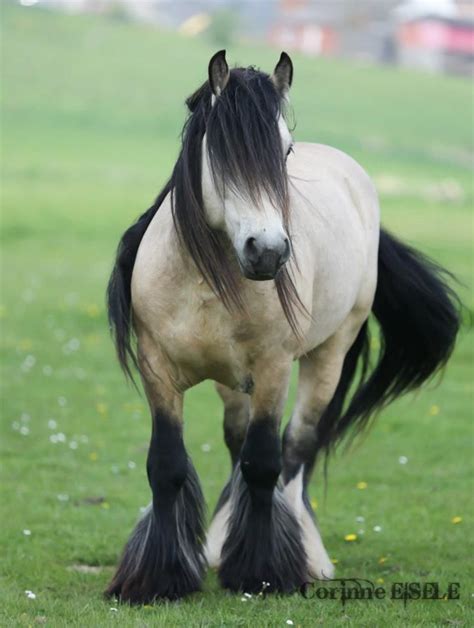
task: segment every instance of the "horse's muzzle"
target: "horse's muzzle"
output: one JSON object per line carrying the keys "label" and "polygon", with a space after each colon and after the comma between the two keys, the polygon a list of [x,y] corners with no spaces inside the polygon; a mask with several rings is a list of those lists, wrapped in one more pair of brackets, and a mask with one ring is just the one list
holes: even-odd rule
{"label": "horse's muzzle", "polygon": [[278,246],[271,247],[259,247],[258,242],[255,238],[248,238],[244,248],[245,261],[242,265],[242,269],[245,277],[252,280],[261,281],[274,279],[280,269],[289,259],[291,252],[289,241],[286,237]]}

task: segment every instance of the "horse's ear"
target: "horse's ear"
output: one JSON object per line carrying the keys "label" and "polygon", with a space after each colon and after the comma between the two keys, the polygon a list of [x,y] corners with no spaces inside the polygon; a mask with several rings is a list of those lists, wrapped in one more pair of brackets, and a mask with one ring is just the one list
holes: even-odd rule
{"label": "horse's ear", "polygon": [[275,68],[271,79],[282,96],[286,96],[291,86],[293,78],[293,65],[290,57],[286,52],[282,52],[279,60]]}
{"label": "horse's ear", "polygon": [[219,96],[226,86],[228,82],[230,74],[228,66],[225,58],[226,50],[222,50],[214,54],[209,63],[208,69],[209,81],[212,91],[215,96]]}

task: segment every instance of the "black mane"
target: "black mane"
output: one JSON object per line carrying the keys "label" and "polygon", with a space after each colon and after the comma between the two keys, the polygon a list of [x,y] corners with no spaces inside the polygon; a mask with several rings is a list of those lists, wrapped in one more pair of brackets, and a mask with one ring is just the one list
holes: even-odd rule
{"label": "black mane", "polygon": [[[227,86],[214,102],[210,86],[207,81],[185,101],[190,112],[182,132],[182,147],[171,177],[152,207],[133,225],[124,234],[118,248],[117,259],[108,287],[109,320],[115,339],[119,360],[124,371],[129,375],[128,356],[136,364],[135,354],[131,342],[131,276],[139,244],[150,222],[166,196],[170,192],[174,224],[182,243],[206,281],[228,309],[245,310],[239,288],[239,279],[229,253],[229,243],[225,235],[210,228],[206,221],[201,188],[202,142],[205,133],[212,176],[219,190],[226,186],[258,206],[263,193],[281,213],[289,238],[288,185],[285,160],[278,125],[278,117],[284,113],[282,97],[268,75],[250,67],[231,69]],[[283,268],[275,279],[275,286],[285,315],[294,333],[298,335],[295,307],[303,307],[287,269]]]}

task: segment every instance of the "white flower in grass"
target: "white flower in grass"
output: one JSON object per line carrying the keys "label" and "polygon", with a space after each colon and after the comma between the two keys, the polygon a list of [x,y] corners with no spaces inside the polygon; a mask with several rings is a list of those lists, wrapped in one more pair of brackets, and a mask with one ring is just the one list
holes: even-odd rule
{"label": "white flower in grass", "polygon": [[36,599],[36,594],[34,593],[30,590],[25,590],[25,592],[26,596],[30,599]]}
{"label": "white flower in grass", "polygon": [[18,431],[20,428],[20,423],[17,421],[13,421],[12,424],[12,429],[16,431]]}
{"label": "white flower in grass", "polygon": [[65,443],[64,442],[66,441],[66,437],[64,433],[60,432],[56,434],[57,440],[59,442]]}
{"label": "white flower in grass", "polygon": [[58,500],[62,502],[66,502],[69,501],[69,495],[67,494],[58,494],[57,497]]}
{"label": "white flower in grass", "polygon": [[205,443],[201,445],[201,450],[205,453],[207,453],[211,451],[211,445],[209,443]]}
{"label": "white flower in grass", "polygon": [[291,619],[287,619],[286,622],[287,625],[294,625],[294,623]]}
{"label": "white flower in grass", "polygon": [[23,291],[22,296],[22,300],[26,303],[31,303],[35,300],[35,295],[33,290],[29,288],[28,288]]}
{"label": "white flower in grass", "polygon": [[23,372],[27,372],[31,370],[34,366],[36,363],[36,359],[34,355],[28,354],[25,358],[23,362],[20,367]]}
{"label": "white flower in grass", "polygon": [[136,468],[136,463],[133,461],[129,461],[128,464],[128,468],[133,470],[134,469]]}
{"label": "white flower in grass", "polygon": [[53,435],[50,435],[49,439],[51,443],[56,444],[59,442],[56,434],[51,434]]}
{"label": "white flower in grass", "polygon": [[84,380],[86,377],[86,372],[83,368],[79,367],[75,369],[76,378],[80,380]]}
{"label": "white flower in grass", "polygon": [[359,523],[363,523],[365,522],[365,518],[362,516],[357,516],[356,518],[356,522]]}
{"label": "white flower in grass", "polygon": [[408,460],[409,459],[405,456],[400,456],[398,460],[399,464],[403,465],[407,464]]}
{"label": "white flower in grass", "polygon": [[245,592],[244,595],[246,597],[249,599],[253,597],[252,596],[250,593]]}
{"label": "white flower in grass", "polygon": [[31,530],[27,529],[24,529],[23,532],[24,535],[27,536],[31,536]]}
{"label": "white flower in grass", "polygon": [[20,434],[24,435],[22,436],[26,436],[30,433],[30,429],[27,426],[23,425],[20,429]]}
{"label": "white flower in grass", "polygon": [[63,396],[59,396],[57,400],[60,407],[65,407],[67,404],[67,399]]}
{"label": "white flower in grass", "polygon": [[70,292],[66,294],[65,293],[64,299],[67,305],[74,305],[78,303],[79,299],[79,294],[76,292]]}
{"label": "white flower in grass", "polygon": [[71,351],[77,351],[80,347],[80,340],[76,338],[73,338],[69,340],[68,345]]}
{"label": "white flower in grass", "polygon": [[76,450],[78,447],[78,443],[74,440],[73,440],[69,442],[69,448],[73,450]]}
{"label": "white flower in grass", "polygon": [[50,419],[49,421],[48,419],[48,428],[51,430],[53,430],[57,428],[57,423],[54,419]]}
{"label": "white flower in grass", "polygon": [[375,525],[377,526],[374,526],[373,530],[378,533],[382,531],[382,527],[379,525]]}
{"label": "white flower in grass", "polygon": [[247,602],[248,600],[248,598],[244,597],[242,597],[241,600],[243,602]]}
{"label": "white flower in grass", "polygon": [[110,610],[112,612],[118,612],[118,609],[115,607],[111,607]]}

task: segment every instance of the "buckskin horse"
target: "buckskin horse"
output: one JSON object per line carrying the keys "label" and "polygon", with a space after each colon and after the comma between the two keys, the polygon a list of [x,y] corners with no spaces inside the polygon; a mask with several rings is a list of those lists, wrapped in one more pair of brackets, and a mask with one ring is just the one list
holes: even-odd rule
{"label": "buckskin horse", "polygon": [[[332,147],[311,143],[294,143],[285,118],[294,68],[288,55],[283,53],[271,76],[252,67],[229,70],[223,50],[210,59],[207,81],[186,101],[189,114],[183,130],[181,150],[170,179],[153,204],[122,236],[108,289],[108,311],[120,363],[129,376],[133,364],[138,368],[152,414],[152,429],[146,468],[153,501],[133,531],[107,593],[130,603],[146,603],[160,598],[176,599],[199,589],[207,564],[218,568],[221,585],[233,591],[293,591],[312,579],[332,578],[334,568],[324,548],[306,490],[316,460],[347,435],[359,432],[375,412],[403,393],[421,385],[445,363],[452,351],[459,325],[456,297],[442,268],[380,228],[378,198],[371,179],[353,159]],[[214,380],[224,404],[224,432],[232,463],[231,478],[224,488],[206,538],[204,526],[204,501],[198,478],[183,441],[183,397],[187,389],[206,379]],[[300,361],[296,405],[281,439],[280,425],[294,360]],[[368,368],[369,317],[372,312],[380,327],[381,347],[376,366]]]}

